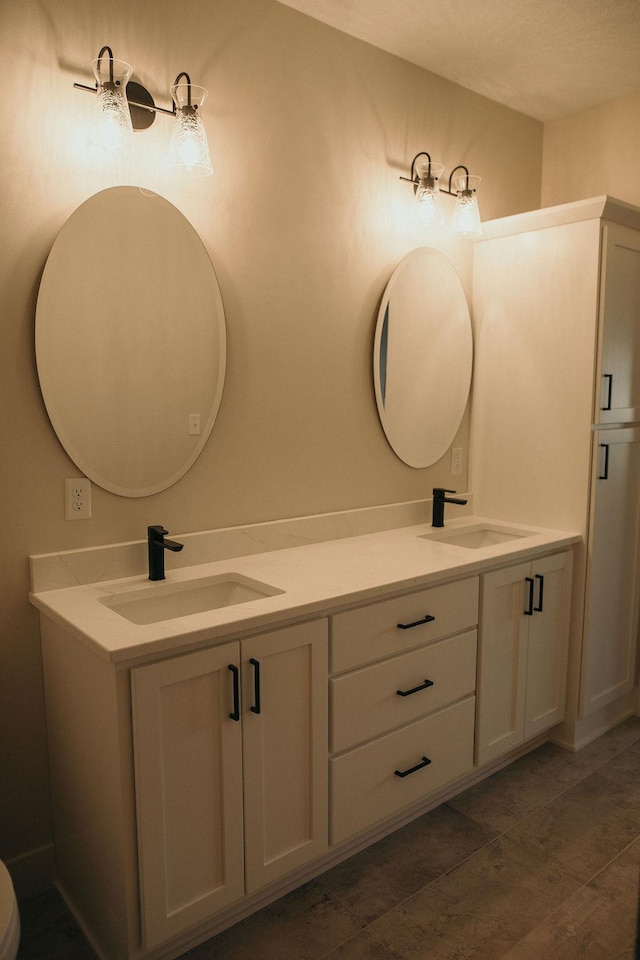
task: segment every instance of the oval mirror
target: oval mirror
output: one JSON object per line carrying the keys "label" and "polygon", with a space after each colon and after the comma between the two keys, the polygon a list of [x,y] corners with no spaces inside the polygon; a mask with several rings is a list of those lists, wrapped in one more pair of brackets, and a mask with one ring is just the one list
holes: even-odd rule
{"label": "oval mirror", "polygon": [[138,497],[157,493],[173,484],[192,466],[208,439],[221,401],[226,365],[226,334],[222,300],[212,263],[197,233],[181,213],[164,198],[136,187],[113,187],[91,197],[73,213],[54,242],[43,273],[37,301],[35,340],[38,376],[48,415],[62,445],[79,469],[102,488],[123,496]]}
{"label": "oval mirror", "polygon": [[380,420],[389,443],[398,457],[409,466],[421,468],[431,465],[441,458],[450,446],[460,425],[467,404],[472,370],[472,335],[469,311],[463,287],[454,266],[444,254],[432,248],[417,248],[404,257],[393,273],[384,294],[377,321],[374,349],[374,376],[376,399]]}

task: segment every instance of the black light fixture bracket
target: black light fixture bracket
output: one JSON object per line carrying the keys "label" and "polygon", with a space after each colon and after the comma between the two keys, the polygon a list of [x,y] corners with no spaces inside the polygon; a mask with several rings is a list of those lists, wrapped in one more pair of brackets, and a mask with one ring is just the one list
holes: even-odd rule
{"label": "black light fixture bracket", "polygon": [[449,178],[448,189],[440,188],[442,192],[450,195],[457,196],[460,191],[451,190],[453,177],[457,170],[464,170],[466,177],[466,185],[462,193],[466,196],[473,194],[475,191],[469,188],[469,177],[470,175],[468,169],[465,165],[460,164],[453,169]]}
{"label": "black light fixture bracket", "polygon": [[[432,176],[431,170],[432,160],[430,154],[425,151],[421,151],[413,159],[409,178],[401,176],[400,180],[413,183],[415,192],[420,184],[421,179],[432,180],[437,179]],[[457,196],[459,191],[452,190],[452,181],[455,173],[459,170],[463,170],[466,177],[466,185],[463,191],[464,195],[470,195],[475,192],[469,185],[469,172],[467,167],[462,164],[458,164],[452,171],[449,177],[448,184],[448,188],[439,187],[440,192],[454,196]],[[427,161],[427,169],[423,179],[416,170],[416,163],[420,157],[426,157]]]}
{"label": "black light fixture bracket", "polygon": [[[175,117],[176,113],[175,103],[171,109],[158,106],[149,92],[140,84],[134,81],[128,81],[125,93],[132,117],[132,124],[135,129],[144,129],[153,123],[155,113],[161,113]],[[99,66],[105,54],[109,57],[109,77],[108,86],[115,91],[121,81],[114,81],[114,59],[112,49],[108,46],[103,46],[99,53],[97,60]],[[184,78],[188,86],[188,105],[187,109],[193,111],[197,110],[197,105],[191,105],[191,81],[188,73],[182,72],[175,78],[174,87]],[[73,87],[96,95],[98,88],[98,82],[91,86],[74,81]],[[140,115],[138,111],[144,111]]]}
{"label": "black light fixture bracket", "polygon": [[428,165],[425,177],[428,180],[432,179],[431,168],[432,160],[430,154],[425,151],[420,151],[414,158],[411,165],[410,178],[400,177],[400,179],[406,182],[412,182],[414,185],[414,190],[416,190],[420,182],[420,177],[415,168],[416,162],[421,156],[426,157]]}

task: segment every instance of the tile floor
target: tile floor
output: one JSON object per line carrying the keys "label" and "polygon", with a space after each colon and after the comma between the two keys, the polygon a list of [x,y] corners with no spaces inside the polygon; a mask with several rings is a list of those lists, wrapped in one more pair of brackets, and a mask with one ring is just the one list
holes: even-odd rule
{"label": "tile floor", "polygon": [[[640,719],[632,718],[575,755],[548,743],[445,804],[211,940],[183,955],[184,960],[487,960],[635,960],[640,870]],[[21,904],[23,936],[18,960],[93,960],[93,954],[54,890]]]}

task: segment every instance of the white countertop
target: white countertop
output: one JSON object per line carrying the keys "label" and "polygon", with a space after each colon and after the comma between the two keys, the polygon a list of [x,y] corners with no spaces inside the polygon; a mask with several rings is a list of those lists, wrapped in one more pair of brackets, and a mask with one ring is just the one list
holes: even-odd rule
{"label": "white countertop", "polygon": [[[424,534],[435,532],[430,524],[424,523],[355,536],[171,568],[173,553],[166,556],[166,580],[152,585],[145,574],[52,589],[33,589],[29,600],[46,616],[65,628],[69,634],[109,661],[124,661],[196,645],[206,641],[228,639],[286,622],[316,616],[368,600],[378,600],[403,591],[479,573],[495,567],[526,560],[581,541],[579,534],[510,523],[506,526],[535,531],[534,535],[491,546],[473,549],[421,539]],[[135,625],[98,600],[116,592],[146,588],[162,590],[163,584],[236,573],[284,591],[273,596],[151,624]],[[505,521],[468,516],[446,522],[447,532],[481,522],[505,526]]]}

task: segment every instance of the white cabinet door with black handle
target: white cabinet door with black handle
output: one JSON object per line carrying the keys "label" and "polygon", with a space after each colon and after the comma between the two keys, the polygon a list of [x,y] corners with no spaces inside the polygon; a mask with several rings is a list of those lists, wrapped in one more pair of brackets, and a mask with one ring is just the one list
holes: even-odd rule
{"label": "white cabinet door with black handle", "polygon": [[566,552],[491,572],[481,577],[481,614],[479,628],[476,747],[476,761],[480,765],[502,755],[562,720],[564,714],[571,589],[572,553]]}

